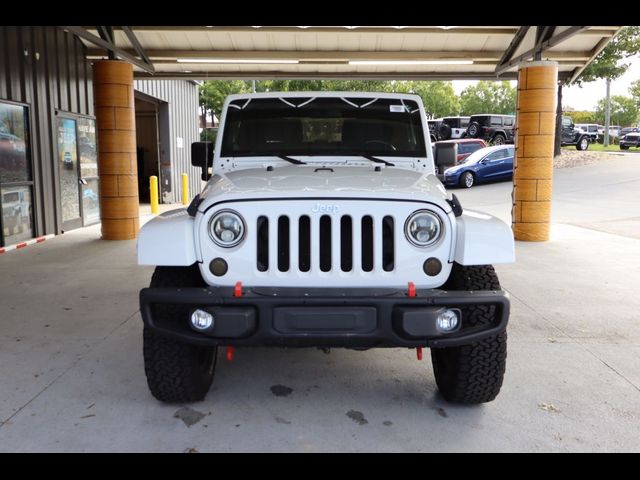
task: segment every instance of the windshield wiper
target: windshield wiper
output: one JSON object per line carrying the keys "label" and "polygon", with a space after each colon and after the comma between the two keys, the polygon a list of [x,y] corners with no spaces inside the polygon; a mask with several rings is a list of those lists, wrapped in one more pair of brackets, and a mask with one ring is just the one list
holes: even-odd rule
{"label": "windshield wiper", "polygon": [[296,165],[305,165],[308,163],[303,161],[292,158],[286,155],[275,152],[268,155],[273,156],[274,156],[289,162]]}
{"label": "windshield wiper", "polygon": [[384,164],[387,166],[395,166],[395,164],[379,158],[363,153],[356,154],[362,157],[375,163],[379,163]]}

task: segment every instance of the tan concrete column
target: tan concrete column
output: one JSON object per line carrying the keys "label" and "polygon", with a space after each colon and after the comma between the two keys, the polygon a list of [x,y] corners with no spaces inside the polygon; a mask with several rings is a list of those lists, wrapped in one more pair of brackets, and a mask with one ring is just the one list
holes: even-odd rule
{"label": "tan concrete column", "polygon": [[546,61],[524,63],[519,69],[518,84],[516,139],[516,155],[514,161],[514,179],[512,216],[514,236],[516,240],[533,241],[545,241],[549,239],[551,207],[555,122],[556,117],[558,68],[557,63]]}
{"label": "tan concrete column", "polygon": [[139,227],[139,207],[137,173],[135,115],[133,87],[133,69],[131,64],[116,60],[100,60],[93,64],[96,114],[98,131],[98,163],[100,179],[100,210],[102,225],[102,238],[109,240],[123,240],[136,238]]}

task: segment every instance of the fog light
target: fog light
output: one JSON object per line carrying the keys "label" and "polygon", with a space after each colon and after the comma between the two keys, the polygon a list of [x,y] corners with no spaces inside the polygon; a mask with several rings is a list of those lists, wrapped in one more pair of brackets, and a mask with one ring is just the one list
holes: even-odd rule
{"label": "fog light", "polygon": [[213,315],[203,310],[197,309],[191,315],[191,320],[190,318],[191,325],[195,330],[202,331],[207,330],[213,326],[214,320]]}
{"label": "fog light", "polygon": [[228,272],[228,267],[227,263],[224,259],[220,258],[214,258],[210,263],[210,270],[214,275],[219,277],[224,275]]}
{"label": "fog light", "polygon": [[437,320],[437,327],[439,331],[446,332],[452,332],[458,327],[459,323],[459,316],[457,311],[448,309],[438,315]]}
{"label": "fog light", "polygon": [[442,264],[438,259],[434,257],[430,257],[425,261],[423,265],[423,269],[426,275],[431,276],[437,276],[441,272],[442,268]]}

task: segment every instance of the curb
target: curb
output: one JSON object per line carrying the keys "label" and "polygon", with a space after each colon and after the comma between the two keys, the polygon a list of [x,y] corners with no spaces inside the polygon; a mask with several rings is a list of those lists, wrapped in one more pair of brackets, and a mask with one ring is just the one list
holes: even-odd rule
{"label": "curb", "polygon": [[0,255],[7,252],[24,248],[30,245],[41,243],[48,239],[52,238],[56,235],[52,234],[47,235],[31,239],[17,244],[9,245],[5,247],[0,247]]}

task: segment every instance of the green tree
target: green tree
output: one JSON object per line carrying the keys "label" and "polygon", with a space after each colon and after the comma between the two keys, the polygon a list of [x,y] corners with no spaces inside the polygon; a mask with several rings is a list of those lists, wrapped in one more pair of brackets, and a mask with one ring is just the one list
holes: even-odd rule
{"label": "green tree", "polygon": [[413,93],[420,95],[425,106],[425,110],[434,118],[459,115],[461,108],[460,98],[456,95],[451,82],[437,81],[420,81],[418,82],[412,82]]}
{"label": "green tree", "polygon": [[247,82],[239,80],[215,80],[211,81],[206,81],[200,86],[199,99],[201,110],[201,116],[203,110],[206,112],[212,112],[219,117],[221,113],[223,104],[226,97],[231,94],[249,92],[250,88]]}
{"label": "green tree", "polygon": [[629,89],[629,91],[631,95],[636,103],[639,109],[640,107],[640,80],[635,80],[637,81],[632,82],[631,86]]}
{"label": "green tree", "polygon": [[[619,125],[624,127],[628,126],[635,125],[638,120],[639,110],[637,105],[633,98],[622,96],[611,96],[611,125]],[[596,109],[596,119],[599,124],[604,122],[606,103],[606,99],[604,98],[598,101]]]}
{"label": "green tree", "polygon": [[572,118],[575,124],[589,124],[598,123],[596,120],[596,112],[588,111],[571,111],[569,112],[564,112],[563,115],[567,116]]}
{"label": "green tree", "polygon": [[508,81],[481,81],[474,85],[470,86],[463,90],[460,96],[461,115],[470,115],[484,113],[507,114],[515,114],[516,108],[516,88],[512,87]]}
{"label": "green tree", "polygon": [[613,80],[620,77],[626,72],[631,64],[623,61],[640,53],[640,26],[625,26],[619,32],[594,60],[588,65],[577,79],[577,83],[590,82],[600,79],[606,79]]}

